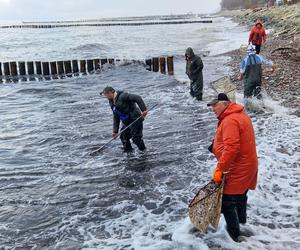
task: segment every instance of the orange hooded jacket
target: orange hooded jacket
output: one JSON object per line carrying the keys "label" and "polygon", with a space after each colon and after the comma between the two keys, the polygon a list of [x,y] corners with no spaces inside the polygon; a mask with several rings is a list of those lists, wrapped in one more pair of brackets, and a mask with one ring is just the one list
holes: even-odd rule
{"label": "orange hooded jacket", "polygon": [[215,136],[212,150],[218,161],[214,178],[222,173],[226,174],[224,190],[224,194],[243,194],[248,189],[255,189],[256,187],[258,170],[258,162],[256,148],[254,130],[250,118],[244,111],[244,107],[235,103],[231,103],[223,113],[218,117],[219,121],[217,131]]}
{"label": "orange hooded jacket", "polygon": [[[259,20],[257,20],[255,26],[253,26],[250,33],[248,42],[250,43],[250,42],[254,45],[261,45],[263,39],[265,43],[266,42],[267,36],[266,37],[266,32],[261,21]],[[262,27],[259,30],[256,26],[257,24],[261,24]]]}

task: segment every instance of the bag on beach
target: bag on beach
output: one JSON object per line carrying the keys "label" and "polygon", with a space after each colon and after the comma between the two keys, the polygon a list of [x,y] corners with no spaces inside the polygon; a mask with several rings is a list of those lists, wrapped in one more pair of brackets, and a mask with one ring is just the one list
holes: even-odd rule
{"label": "bag on beach", "polygon": [[209,225],[211,224],[215,229],[217,229],[221,213],[222,201],[223,190],[224,184],[224,177],[221,185],[217,185],[212,181],[207,184],[199,190],[189,205],[189,216],[192,223],[201,233],[206,233]]}

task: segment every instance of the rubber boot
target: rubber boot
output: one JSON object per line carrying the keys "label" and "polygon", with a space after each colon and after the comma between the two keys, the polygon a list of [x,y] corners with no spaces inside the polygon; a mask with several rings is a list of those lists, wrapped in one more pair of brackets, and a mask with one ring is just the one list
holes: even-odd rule
{"label": "rubber boot", "polygon": [[136,144],[140,151],[144,151],[146,148],[144,143],[142,139],[140,142],[136,143]]}
{"label": "rubber boot", "polygon": [[239,223],[244,224],[246,223],[247,214],[246,209],[247,211],[247,196],[246,194],[240,198],[237,205],[237,212],[239,220]]}
{"label": "rubber boot", "polygon": [[131,152],[133,149],[129,140],[124,142],[123,143],[123,151],[126,152]]}

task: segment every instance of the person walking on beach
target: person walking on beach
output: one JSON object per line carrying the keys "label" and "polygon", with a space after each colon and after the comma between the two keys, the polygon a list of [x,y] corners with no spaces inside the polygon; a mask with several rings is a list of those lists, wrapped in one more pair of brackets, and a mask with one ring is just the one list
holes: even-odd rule
{"label": "person walking on beach", "polygon": [[256,50],[256,54],[259,54],[261,49],[262,41],[266,42],[267,36],[266,37],[266,32],[261,21],[259,20],[257,20],[255,26],[253,26],[250,32],[249,38],[248,41],[249,46],[252,42],[252,45],[255,45]]}
{"label": "person walking on beach", "polygon": [[240,231],[240,223],[245,224],[246,222],[247,193],[249,189],[256,189],[258,170],[258,162],[256,150],[255,136],[253,126],[249,117],[245,112],[243,106],[230,101],[226,94],[220,93],[217,97],[206,105],[211,107],[218,120],[217,130],[212,145],[208,148],[216,157],[218,162],[213,175],[213,180],[216,184],[220,184],[224,175],[225,181],[222,202],[222,207],[221,211],[224,215],[227,226],[227,230],[231,238],[235,241],[239,241]]}
{"label": "person walking on beach", "polygon": [[244,98],[248,98],[253,96],[258,98],[259,99],[261,98],[261,94],[262,70],[262,64],[271,65],[272,66],[272,71],[275,71],[274,70],[273,62],[264,58],[263,56],[259,55],[256,54],[255,46],[253,45],[248,45],[247,50],[247,56],[241,61],[240,66],[240,80],[244,80]]}
{"label": "person walking on beach", "polygon": [[190,84],[190,93],[192,97],[196,97],[197,100],[201,101],[203,96],[203,71],[202,73],[203,68],[203,64],[202,60],[199,56],[195,55],[193,49],[189,47],[189,48],[186,49],[185,58],[186,56],[186,73],[191,81]]}
{"label": "person walking on beach", "polygon": [[136,144],[140,151],[144,151],[146,148],[143,139],[143,121],[147,114],[148,113],[147,108],[143,100],[139,95],[131,94],[125,92],[119,91],[115,91],[115,89],[107,85],[100,94],[105,96],[108,100],[111,108],[113,112],[113,130],[112,137],[116,138],[119,131],[120,122],[122,122],[122,126],[121,130],[123,129],[141,116],[143,116],[128,128],[128,129],[121,133],[120,138],[123,145],[124,152],[129,152],[133,150],[130,140],[132,138],[133,143]]}

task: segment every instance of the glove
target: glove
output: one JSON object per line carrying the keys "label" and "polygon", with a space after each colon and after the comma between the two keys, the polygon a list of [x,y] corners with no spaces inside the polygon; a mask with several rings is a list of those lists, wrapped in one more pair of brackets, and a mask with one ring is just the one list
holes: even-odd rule
{"label": "glove", "polygon": [[213,153],[213,146],[214,140],[208,148],[208,151],[212,153]]}
{"label": "glove", "polygon": [[220,185],[222,183],[222,179],[223,175],[221,171],[217,166],[214,171],[213,177],[213,181],[216,182],[214,183]]}

